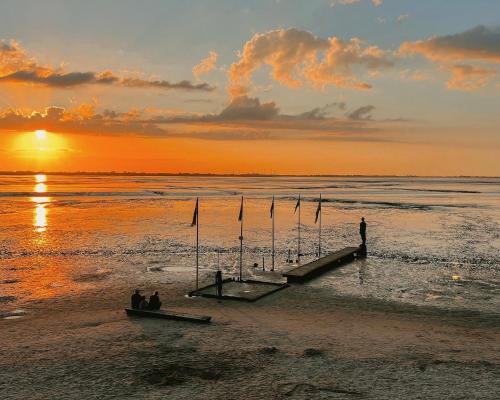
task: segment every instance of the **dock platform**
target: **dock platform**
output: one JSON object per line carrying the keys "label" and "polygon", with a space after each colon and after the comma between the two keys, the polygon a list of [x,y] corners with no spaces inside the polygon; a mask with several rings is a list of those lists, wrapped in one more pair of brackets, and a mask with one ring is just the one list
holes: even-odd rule
{"label": "dock platform", "polygon": [[153,318],[165,319],[181,321],[185,321],[199,323],[209,323],[211,320],[211,316],[195,315],[164,310],[158,310],[154,311],[150,310],[143,310],[127,308],[125,310],[128,316],[146,317]]}
{"label": "dock platform", "polygon": [[336,268],[344,264],[353,260],[357,257],[361,257],[365,255],[360,247],[348,247],[311,262],[294,268],[283,274],[283,276],[287,278],[287,283],[303,283],[325,272]]}
{"label": "dock platform", "polygon": [[223,300],[236,300],[249,302],[253,302],[287,287],[289,285],[285,283],[279,283],[251,280],[238,281],[231,279],[224,279],[222,287],[222,296],[218,297],[216,293],[216,285],[214,284],[203,287],[188,293],[189,296],[196,296],[216,298]]}

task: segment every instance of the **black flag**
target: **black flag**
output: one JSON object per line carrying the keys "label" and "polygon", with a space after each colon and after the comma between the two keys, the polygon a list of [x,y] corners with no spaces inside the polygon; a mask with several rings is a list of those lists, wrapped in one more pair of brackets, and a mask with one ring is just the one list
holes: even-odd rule
{"label": "black flag", "polygon": [[193,226],[197,225],[198,221],[198,199],[197,197],[196,204],[194,212],[191,226]]}
{"label": "black flag", "polygon": [[239,214],[238,221],[242,221],[243,217],[243,195],[241,198],[241,203],[240,210]]}
{"label": "black flag", "polygon": [[272,202],[270,210],[270,218],[273,218],[274,210],[274,195],[272,201]]}
{"label": "black flag", "polygon": [[299,194],[298,200],[295,207],[294,212],[295,213],[299,207],[300,207],[301,203],[300,195]]}
{"label": "black flag", "polygon": [[320,215],[321,211],[321,204],[322,200],[321,199],[321,195],[318,203],[317,211],[316,209],[315,223],[317,223],[319,215]]}

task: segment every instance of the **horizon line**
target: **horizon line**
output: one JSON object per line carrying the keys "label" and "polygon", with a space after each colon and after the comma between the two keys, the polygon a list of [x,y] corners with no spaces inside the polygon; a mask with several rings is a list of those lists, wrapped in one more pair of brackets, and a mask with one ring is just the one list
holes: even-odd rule
{"label": "horizon line", "polygon": [[346,177],[399,178],[500,178],[500,176],[488,175],[419,175],[409,174],[405,175],[379,174],[291,174],[249,173],[233,173],[179,172],[149,172],[127,171],[73,171],[69,172],[55,171],[49,171],[16,170],[14,171],[0,171],[0,175],[34,175],[38,174],[53,175],[77,175],[100,176],[183,176],[227,177]]}

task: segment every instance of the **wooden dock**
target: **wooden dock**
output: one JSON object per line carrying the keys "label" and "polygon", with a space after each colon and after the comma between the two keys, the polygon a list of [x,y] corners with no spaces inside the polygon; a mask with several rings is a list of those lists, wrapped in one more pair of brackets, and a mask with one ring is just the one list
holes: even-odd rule
{"label": "wooden dock", "polygon": [[216,290],[216,285],[212,284],[187,293],[190,296],[198,296],[214,298],[222,300],[236,300],[249,302],[253,302],[278,291],[288,287],[289,285],[285,283],[280,283],[252,280],[236,281],[232,278],[223,280],[222,291],[222,296],[218,298]]}
{"label": "wooden dock", "polygon": [[330,254],[307,264],[302,265],[292,269],[282,275],[287,278],[287,283],[301,283],[309,280],[325,272],[336,268],[344,264],[353,260],[359,256],[364,256],[361,248],[357,247],[348,247]]}
{"label": "wooden dock", "polygon": [[198,323],[208,323],[212,320],[210,316],[191,315],[193,314],[180,313],[164,310],[159,310],[155,311],[149,310],[143,310],[127,308],[126,311],[127,315],[131,316],[144,317],[165,319],[183,321],[193,322]]}

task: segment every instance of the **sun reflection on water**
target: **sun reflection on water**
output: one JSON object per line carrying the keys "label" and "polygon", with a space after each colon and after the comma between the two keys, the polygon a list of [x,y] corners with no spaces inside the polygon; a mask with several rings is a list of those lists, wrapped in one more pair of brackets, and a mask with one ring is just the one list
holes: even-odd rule
{"label": "sun reflection on water", "polygon": [[48,177],[44,174],[38,174],[36,175],[35,176],[35,182],[40,183],[42,183],[46,182],[47,178]]}
{"label": "sun reflection on water", "polygon": [[[48,223],[47,220],[47,206],[51,201],[50,197],[42,196],[35,196],[31,197],[31,201],[35,203],[34,215],[33,220],[33,224],[35,231],[41,233],[46,231]],[[47,193],[47,187],[46,183],[47,179],[46,175],[42,174],[38,174],[34,176],[35,180],[35,184],[33,190],[36,193]]]}

